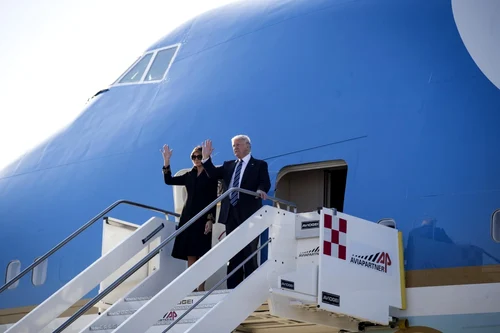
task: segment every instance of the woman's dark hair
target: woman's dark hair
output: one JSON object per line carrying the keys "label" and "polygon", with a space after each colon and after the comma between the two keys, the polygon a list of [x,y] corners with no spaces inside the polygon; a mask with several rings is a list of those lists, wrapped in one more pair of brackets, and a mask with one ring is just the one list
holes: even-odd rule
{"label": "woman's dark hair", "polygon": [[193,149],[192,153],[197,152],[202,153],[202,148],[201,146],[197,146]]}

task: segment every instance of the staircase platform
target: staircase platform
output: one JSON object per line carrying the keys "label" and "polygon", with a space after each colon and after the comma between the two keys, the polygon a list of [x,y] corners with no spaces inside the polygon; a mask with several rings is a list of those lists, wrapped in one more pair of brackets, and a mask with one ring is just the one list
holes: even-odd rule
{"label": "staircase platform", "polygon": [[271,315],[268,303],[266,302],[256,310],[243,322],[232,333],[310,333],[335,333],[335,330],[331,327],[293,320],[279,317]]}

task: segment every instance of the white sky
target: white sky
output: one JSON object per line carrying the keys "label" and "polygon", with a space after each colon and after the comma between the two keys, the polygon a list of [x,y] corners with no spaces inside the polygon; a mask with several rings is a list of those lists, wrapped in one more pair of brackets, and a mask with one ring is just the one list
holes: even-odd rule
{"label": "white sky", "polygon": [[0,0],[0,170],[5,166],[72,121],[82,110],[87,100],[99,90],[106,87],[122,74],[145,49],[179,25],[195,15],[235,0],[49,0],[45,1],[31,0]]}

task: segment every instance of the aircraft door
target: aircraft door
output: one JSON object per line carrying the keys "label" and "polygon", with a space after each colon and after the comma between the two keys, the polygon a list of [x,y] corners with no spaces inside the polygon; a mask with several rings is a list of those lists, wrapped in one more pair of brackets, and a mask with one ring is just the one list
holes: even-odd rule
{"label": "aircraft door", "polygon": [[347,172],[347,164],[342,160],[331,161],[303,164],[284,167],[278,175],[276,186],[276,196],[283,199],[294,202],[297,206],[297,213],[314,211],[319,207],[335,208],[341,212],[343,211]]}

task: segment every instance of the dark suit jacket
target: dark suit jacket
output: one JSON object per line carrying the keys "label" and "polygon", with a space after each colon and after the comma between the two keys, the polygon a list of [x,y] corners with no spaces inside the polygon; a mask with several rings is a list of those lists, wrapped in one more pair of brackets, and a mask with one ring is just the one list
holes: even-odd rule
{"label": "dark suit jacket", "polygon": [[[246,167],[241,180],[240,188],[256,192],[257,190],[261,190],[267,193],[270,189],[271,185],[267,162],[257,159],[252,156],[249,161]],[[226,191],[231,187],[231,181],[235,168],[237,160],[224,161],[223,166],[215,167],[210,157],[203,165],[208,175],[222,180],[223,190]],[[238,205],[242,222],[262,207],[262,199],[251,195],[240,193]],[[218,223],[226,224],[230,203],[229,196],[222,201]]]}

